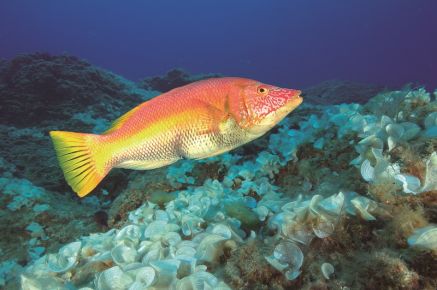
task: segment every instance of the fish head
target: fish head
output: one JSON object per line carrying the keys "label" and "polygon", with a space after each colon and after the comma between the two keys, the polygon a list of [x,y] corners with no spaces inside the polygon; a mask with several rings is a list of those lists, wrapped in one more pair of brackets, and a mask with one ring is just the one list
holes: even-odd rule
{"label": "fish head", "polygon": [[257,136],[264,134],[272,128],[288,115],[292,111],[302,103],[303,99],[300,95],[302,91],[291,89],[281,88],[276,86],[264,84],[256,81],[250,81],[240,88],[240,103],[244,104],[240,109],[242,118],[240,120],[240,126],[246,130],[250,134]]}

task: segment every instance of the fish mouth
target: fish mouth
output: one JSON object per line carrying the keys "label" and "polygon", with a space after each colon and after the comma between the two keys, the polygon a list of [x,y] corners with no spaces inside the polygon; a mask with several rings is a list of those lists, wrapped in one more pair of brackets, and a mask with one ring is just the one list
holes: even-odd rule
{"label": "fish mouth", "polygon": [[301,92],[301,91],[297,90],[293,90],[288,101],[281,107],[272,113],[272,117],[273,117],[275,123],[279,122],[300,105],[303,101],[303,97],[300,96]]}
{"label": "fish mouth", "polygon": [[291,112],[303,102],[303,98],[300,95],[302,91],[296,90],[290,90],[289,97],[285,104],[278,108],[277,110],[273,111],[263,118],[263,120],[257,124],[251,127],[248,131],[255,136],[259,136],[263,134],[269,130],[277,124],[283,119]]}
{"label": "fish mouth", "polygon": [[294,90],[290,95],[290,97],[285,104],[276,110],[272,112],[265,116],[261,122],[251,127],[248,131],[255,136],[260,136],[269,130],[277,124],[287,116],[291,112],[303,102],[303,98],[300,95],[302,91]]}
{"label": "fish mouth", "polygon": [[293,91],[290,98],[284,106],[284,110],[286,110],[290,112],[300,105],[303,101],[303,97],[301,95],[302,92],[299,90],[293,90]]}
{"label": "fish mouth", "polygon": [[302,92],[303,91],[297,90],[296,89],[293,97],[296,98],[302,102],[303,101],[303,97],[301,96]]}

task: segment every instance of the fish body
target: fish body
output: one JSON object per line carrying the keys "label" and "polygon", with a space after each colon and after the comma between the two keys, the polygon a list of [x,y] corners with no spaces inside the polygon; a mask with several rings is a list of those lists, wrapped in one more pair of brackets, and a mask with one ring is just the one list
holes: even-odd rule
{"label": "fish body", "polygon": [[83,197],[93,190],[112,168],[123,168],[145,170],[157,168],[171,164],[181,159],[202,159],[226,152],[253,140],[261,136],[273,127],[302,102],[300,91],[276,87],[245,78],[216,78],[196,82],[167,92],[139,105],[116,120],[108,130],[101,135],[58,131],[50,132],[61,168],[68,183],[79,196]]}

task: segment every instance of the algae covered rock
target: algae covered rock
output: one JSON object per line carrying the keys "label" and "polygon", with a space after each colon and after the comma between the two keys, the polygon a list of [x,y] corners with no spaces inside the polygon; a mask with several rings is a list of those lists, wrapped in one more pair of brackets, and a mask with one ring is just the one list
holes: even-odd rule
{"label": "algae covered rock", "polygon": [[175,192],[155,191],[154,191],[150,194],[149,201],[156,204],[162,208],[169,202],[175,199],[176,197],[177,196]]}
{"label": "algae covered rock", "polygon": [[66,55],[54,56],[43,53],[34,53],[36,54],[21,55],[9,61],[4,62],[0,67],[0,94],[4,101],[0,107],[0,123],[23,127],[28,127],[46,121],[53,124],[57,120],[65,121],[75,113],[84,111],[87,106],[96,105],[95,111],[108,114],[110,110],[128,108],[141,100],[146,92],[137,88],[135,84],[107,71],[103,70],[75,57]]}
{"label": "algae covered rock", "polygon": [[148,77],[142,80],[139,84],[140,87],[147,90],[151,90],[163,92],[166,92],[172,89],[197,81],[210,78],[220,77],[223,75],[217,74],[202,74],[192,75],[182,69],[176,68],[167,72],[164,76],[160,76]]}
{"label": "algae covered rock", "polygon": [[108,223],[110,227],[123,225],[126,220],[129,212],[141,206],[145,201],[149,200],[154,203],[163,206],[167,202],[174,199],[174,193],[168,193],[171,188],[166,179],[165,168],[161,168],[143,173],[133,173],[126,188],[122,190],[119,194],[115,196],[108,212]]}
{"label": "algae covered rock", "polygon": [[89,132],[103,132],[112,120],[156,93],[146,91],[136,86],[136,84],[110,72],[96,67],[75,57],[66,55],[54,56],[44,53],[33,54],[21,55],[0,64],[0,94],[2,101],[0,108],[0,138],[0,154],[9,162],[17,166],[15,174],[19,177],[30,179],[34,183],[57,191],[68,192],[69,188],[63,181],[62,172],[59,170],[51,142],[48,137],[48,130],[65,130]]}
{"label": "algae covered rock", "polygon": [[305,99],[310,103],[324,105],[346,103],[359,103],[364,104],[371,98],[384,89],[384,87],[368,84],[364,84],[348,81],[333,80],[329,81],[326,81],[308,88],[304,90]]}
{"label": "algae covered rock", "polygon": [[[435,102],[424,89],[381,93],[365,106],[357,104],[331,104],[348,101],[365,102],[382,88],[339,82],[326,83],[307,91],[307,104],[311,100],[320,105],[306,104],[297,114],[287,119],[262,139],[230,153],[202,161],[181,161],[169,167],[145,172],[114,171],[91,198],[80,200],[61,193],[71,193],[64,181],[46,132],[55,129],[70,129],[101,132],[111,119],[146,99],[150,94],[143,89],[165,91],[196,80],[215,76],[192,76],[180,70],[173,70],[163,77],[148,78],[138,85],[72,57],[33,54],[0,63],[0,92],[7,101],[1,104],[0,149],[1,230],[6,233],[0,243],[3,257],[18,260],[3,265],[28,265],[22,278],[23,285],[42,285],[75,287],[106,288],[112,283],[121,287],[194,288],[198,285],[228,289],[221,280],[235,289],[368,289],[378,287],[386,289],[434,289],[436,285],[435,250],[436,198],[433,178],[436,144],[432,137],[436,125]],[[372,182],[376,168],[383,169],[385,183]],[[427,189],[412,193],[411,180]],[[21,120],[12,114],[12,109],[24,116]],[[388,179],[394,173],[398,178]]]}
{"label": "algae covered rock", "polygon": [[224,209],[227,215],[234,218],[238,219],[241,223],[242,224],[242,228],[246,230],[256,230],[260,225],[260,221],[258,215],[241,202],[234,202],[232,203],[226,203]]}

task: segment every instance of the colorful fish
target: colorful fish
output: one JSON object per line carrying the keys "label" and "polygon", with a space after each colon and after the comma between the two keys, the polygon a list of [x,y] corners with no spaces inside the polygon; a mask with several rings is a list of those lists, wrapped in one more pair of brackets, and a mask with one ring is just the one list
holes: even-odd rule
{"label": "colorful fish", "polygon": [[217,155],[238,147],[263,135],[279,122],[289,113],[302,103],[301,91],[276,87],[245,78],[215,78],[192,83],[160,95],[139,105],[116,120],[107,131],[100,135],[59,131],[50,132],[59,162],[67,182],[80,197],[85,196],[96,187],[112,168],[123,168],[145,170],[157,168],[171,164],[181,159],[201,159]]}

